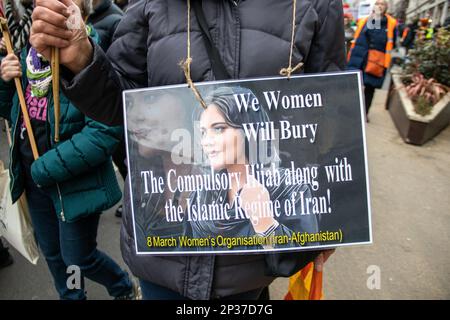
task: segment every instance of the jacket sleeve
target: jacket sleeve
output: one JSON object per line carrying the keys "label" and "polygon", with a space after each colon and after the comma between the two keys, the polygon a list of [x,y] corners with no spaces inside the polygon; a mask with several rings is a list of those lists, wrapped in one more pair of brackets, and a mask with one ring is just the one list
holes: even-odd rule
{"label": "jacket sleeve", "polygon": [[33,179],[37,185],[44,187],[48,186],[71,179],[94,168],[108,159],[111,155],[122,138],[123,130],[123,126],[109,127],[86,117],[86,123],[84,128],[78,133],[73,135],[70,139],[63,142],[47,152],[38,159],[34,161],[31,168],[31,172]]}
{"label": "jacket sleeve", "polygon": [[347,67],[348,70],[356,69],[361,70],[363,67],[364,62],[368,51],[369,45],[369,41],[366,34],[367,30],[368,29],[365,25],[359,36],[356,40],[355,47],[351,50],[350,54],[350,58]]}
{"label": "jacket sleeve", "polygon": [[315,7],[318,17],[318,22],[316,26],[316,31],[304,68],[305,72],[307,73],[344,70],[345,66],[345,42],[342,1],[340,0],[324,0],[322,1],[317,1]]}
{"label": "jacket sleeve", "polygon": [[15,93],[15,88],[14,83],[12,80],[8,82],[3,81],[0,77],[0,117],[1,117],[5,119],[10,120],[11,114],[12,103],[13,97]]}
{"label": "jacket sleeve", "polygon": [[71,102],[81,111],[90,118],[108,125],[116,125],[123,124],[122,95],[123,90],[147,86],[147,60],[146,50],[148,30],[145,12],[146,1],[138,1],[128,8],[126,13],[118,27],[112,43],[106,55],[100,47],[91,41],[94,48],[93,61],[81,72],[73,77],[67,69],[63,70],[61,77],[62,90]]}

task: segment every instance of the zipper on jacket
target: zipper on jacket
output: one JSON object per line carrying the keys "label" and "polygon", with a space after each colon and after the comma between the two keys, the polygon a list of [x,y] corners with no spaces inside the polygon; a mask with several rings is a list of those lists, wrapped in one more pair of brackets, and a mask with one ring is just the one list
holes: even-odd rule
{"label": "zipper on jacket", "polygon": [[[55,145],[54,141],[52,138],[53,136],[51,124],[49,116],[50,109],[54,102],[53,99],[53,90],[50,86],[50,89],[47,95],[48,103],[47,101],[46,118],[46,138],[47,150],[50,151]],[[61,212],[59,214],[62,221],[64,222],[66,221],[65,217],[64,212],[62,197],[59,186],[58,182],[57,184],[56,184],[61,208]]]}
{"label": "zipper on jacket", "polygon": [[[53,90],[51,87],[49,91],[47,98],[48,97],[46,121],[46,133],[47,137],[46,141],[48,150],[52,149],[55,145],[53,138],[52,140],[53,134],[51,128],[50,118],[49,117],[50,107],[53,106],[54,101],[53,100]],[[59,214],[60,218],[64,223],[66,221],[64,213],[64,209],[63,204],[62,197],[60,189],[58,182],[56,185],[59,199],[61,208],[61,212]],[[50,126],[50,135],[48,131]]]}
{"label": "zipper on jacket", "polygon": [[63,205],[62,198],[58,182],[57,185],[56,183],[59,198],[61,206],[61,212],[59,214],[61,218],[61,219],[64,223],[66,220],[65,218]]}
{"label": "zipper on jacket", "polygon": [[232,8],[231,9],[234,19],[235,32],[234,37],[235,39],[233,44],[234,50],[233,57],[234,55],[233,62],[233,72],[232,77],[236,79],[240,78],[239,77],[239,67],[241,58],[240,56],[239,49],[241,41],[241,24],[239,14],[239,10],[238,6],[241,2],[242,1],[238,0],[232,2],[236,5]]}

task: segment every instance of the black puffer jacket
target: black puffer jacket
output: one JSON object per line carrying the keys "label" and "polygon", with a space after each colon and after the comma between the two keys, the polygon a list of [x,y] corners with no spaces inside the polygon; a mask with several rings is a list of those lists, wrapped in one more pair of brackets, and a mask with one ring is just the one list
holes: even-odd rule
{"label": "black puffer jacket", "polygon": [[103,0],[94,11],[88,18],[88,23],[92,24],[98,33],[100,39],[99,43],[101,47],[104,51],[108,50],[109,46],[111,45],[114,33],[119,23],[122,18],[123,14],[122,10],[110,0]]}
{"label": "black puffer jacket", "polygon": [[[121,92],[125,89],[185,83],[185,78],[178,64],[186,55],[187,4],[185,0],[141,0],[129,7],[115,34],[115,39],[106,56],[99,48],[95,46],[93,62],[84,70],[69,82],[63,79],[66,95],[88,116],[108,124],[123,123]],[[135,245],[128,195],[125,194],[125,206],[121,236],[121,247],[123,256],[133,273],[139,277],[171,289],[193,299],[206,299],[230,295],[266,286],[278,275],[290,275],[317,256],[317,252],[289,253],[285,254],[225,256],[221,255],[199,256],[136,256]],[[234,78],[242,78],[278,75],[280,69],[287,66],[289,57],[291,32],[292,0],[203,0],[203,6],[211,34],[229,74]],[[309,73],[344,69],[344,36],[341,0],[305,0],[297,2],[295,46],[293,56],[293,66],[300,61],[305,62],[304,71]],[[193,81],[215,80],[203,39],[194,14],[191,14],[191,52],[193,59],[191,70]]]}

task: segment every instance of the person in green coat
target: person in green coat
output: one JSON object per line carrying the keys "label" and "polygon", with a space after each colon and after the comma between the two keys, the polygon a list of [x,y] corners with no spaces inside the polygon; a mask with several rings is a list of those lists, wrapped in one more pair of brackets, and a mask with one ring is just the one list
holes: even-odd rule
{"label": "person in green coat", "polygon": [[[85,117],[60,91],[59,141],[55,143],[55,129],[54,104],[52,90],[52,74],[49,62],[33,48],[29,46],[21,51],[20,61],[14,54],[9,54],[2,60],[1,67],[0,96],[0,115],[11,122],[12,142],[10,154],[11,195],[14,203],[25,192],[37,241],[46,260],[60,299],[86,299],[83,279],[86,277],[105,286],[111,296],[120,299],[131,299],[135,297],[136,290],[128,274],[124,271],[108,256],[97,249],[96,237],[101,212],[115,205],[121,199],[121,193],[111,161],[111,153],[119,142],[123,133],[122,126],[110,127]],[[21,77],[28,112],[40,157],[35,161],[21,112],[17,94],[12,79],[16,77]],[[80,0],[79,6],[85,17],[91,10],[88,0]],[[95,31],[91,26],[87,26],[87,32],[95,40],[97,36]],[[78,270],[81,279],[67,279]]]}

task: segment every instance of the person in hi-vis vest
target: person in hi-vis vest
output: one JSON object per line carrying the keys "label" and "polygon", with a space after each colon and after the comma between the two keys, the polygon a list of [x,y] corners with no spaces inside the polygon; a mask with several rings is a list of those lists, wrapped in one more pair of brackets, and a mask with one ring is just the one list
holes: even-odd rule
{"label": "person in hi-vis vest", "polygon": [[391,62],[391,54],[394,47],[397,31],[397,21],[392,17],[386,13],[388,7],[386,0],[377,0],[374,7],[372,15],[360,20],[348,55],[348,69],[359,69],[363,71],[365,103],[367,116],[373,97],[376,88],[381,88],[387,70],[390,66]]}

